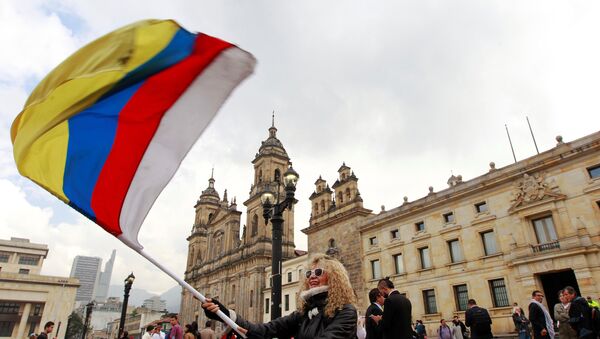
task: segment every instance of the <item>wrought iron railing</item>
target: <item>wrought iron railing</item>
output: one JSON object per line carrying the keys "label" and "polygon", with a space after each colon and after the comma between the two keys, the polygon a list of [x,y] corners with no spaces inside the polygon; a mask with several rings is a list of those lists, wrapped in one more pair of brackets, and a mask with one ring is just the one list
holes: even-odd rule
{"label": "wrought iron railing", "polygon": [[551,242],[542,244],[534,245],[532,245],[533,251],[535,253],[543,252],[544,251],[556,249],[560,249],[560,244],[558,240]]}

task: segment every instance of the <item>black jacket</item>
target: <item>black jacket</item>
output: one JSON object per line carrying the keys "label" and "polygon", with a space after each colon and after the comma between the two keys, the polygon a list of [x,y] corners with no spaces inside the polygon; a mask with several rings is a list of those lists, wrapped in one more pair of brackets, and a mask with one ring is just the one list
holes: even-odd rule
{"label": "black jacket", "polygon": [[381,308],[373,303],[367,308],[365,316],[365,327],[367,335],[366,334],[366,339],[382,339],[381,325],[369,317],[372,315],[383,315]]}
{"label": "black jacket", "polygon": [[393,291],[386,299],[384,303],[384,310],[383,317],[381,321],[382,334],[384,339],[413,339],[413,332],[411,324],[412,305],[408,299],[400,294],[398,291]]}
{"label": "black jacket", "polygon": [[492,321],[487,310],[476,305],[467,310],[465,313],[465,325],[471,329],[471,338],[475,339],[482,338],[492,338],[491,327]]}
{"label": "black jacket", "polygon": [[585,299],[580,296],[571,301],[569,309],[569,322],[573,329],[576,330],[579,338],[594,338],[595,334],[593,329],[592,318],[592,311]]}
{"label": "black jacket", "polygon": [[543,310],[535,303],[531,302],[529,305],[529,319],[531,323],[533,331],[534,338],[542,338],[541,331],[545,329],[547,330],[546,322]]}
{"label": "black jacket", "polygon": [[[247,335],[249,339],[256,338],[270,338],[275,337],[280,338],[311,339],[315,338],[324,339],[355,339],[357,330],[357,312],[355,307],[349,304],[337,311],[332,319],[324,315],[324,308],[327,302],[327,291],[316,295],[308,299],[308,303],[307,312],[303,313],[296,311],[289,315],[271,321],[267,323],[257,324],[252,323],[238,316],[235,321],[240,326],[248,330]],[[214,313],[205,310],[205,314],[211,319],[220,320]],[[308,312],[317,307],[318,313],[309,318]],[[225,314],[230,313],[221,304],[218,305]]]}

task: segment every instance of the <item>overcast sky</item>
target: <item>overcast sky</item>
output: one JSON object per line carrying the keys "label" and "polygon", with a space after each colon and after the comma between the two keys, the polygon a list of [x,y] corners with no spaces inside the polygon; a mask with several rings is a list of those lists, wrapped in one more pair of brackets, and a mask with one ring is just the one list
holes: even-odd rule
{"label": "overcast sky", "polygon": [[199,31],[225,39],[254,54],[258,61],[255,73],[233,93],[181,166],[152,209],[140,233],[140,241],[149,252],[181,275],[186,267],[187,241],[194,218],[193,206],[215,166],[216,188],[241,202],[247,198],[253,176],[251,162],[271,124],[271,112],[275,109],[278,134],[300,175],[296,213],[296,246],[306,249],[306,238],[299,230],[307,227],[310,209],[308,198],[319,175],[332,184],[343,161],[355,171],[365,206],[378,213],[383,204],[388,210],[401,204],[405,194],[411,201],[426,195],[429,186],[441,191],[452,172],[467,180],[486,173],[491,160],[500,168],[513,162],[504,127],[508,124],[518,160],[536,154],[524,116],[530,119],[541,152],[554,147],[556,134],[569,141],[600,130],[600,46],[597,42],[600,29],[600,3],[587,1],[308,1],[97,1],[67,0],[44,1],[0,0],[0,238],[23,237],[50,247],[43,274],[67,276],[75,255],[99,256],[107,260],[113,247],[118,249],[112,283],[119,285],[131,270],[137,276],[135,286],[160,294],[175,283],[117,240],[16,172],[8,129],[33,88],[45,74],[82,45],[118,27],[145,18],[173,18],[191,31]]}

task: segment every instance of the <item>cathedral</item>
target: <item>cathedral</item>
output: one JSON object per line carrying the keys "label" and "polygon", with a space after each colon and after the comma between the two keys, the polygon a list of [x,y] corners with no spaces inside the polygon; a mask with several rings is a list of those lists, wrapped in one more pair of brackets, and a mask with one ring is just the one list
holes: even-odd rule
{"label": "cathedral", "polygon": [[[187,239],[189,243],[185,280],[208,297],[214,297],[249,320],[258,321],[262,319],[264,304],[262,292],[265,287],[265,269],[271,267],[271,236],[272,225],[264,223],[260,196],[266,190],[285,194],[281,176],[291,164],[290,159],[282,143],[277,137],[277,129],[273,124],[269,129],[269,136],[261,145],[252,163],[254,167],[254,177],[249,196],[244,203],[246,210],[246,220],[240,234],[241,218],[242,212],[238,210],[236,199],[229,200],[225,189],[222,199],[215,188],[215,180],[213,176],[208,180],[208,186],[201,194],[195,205],[195,219],[190,236]],[[282,260],[290,259],[297,256],[294,243],[294,210],[285,210],[284,215]],[[203,324],[204,316],[200,310],[199,301],[194,298],[185,290],[182,295],[181,322],[188,323],[195,320]]]}

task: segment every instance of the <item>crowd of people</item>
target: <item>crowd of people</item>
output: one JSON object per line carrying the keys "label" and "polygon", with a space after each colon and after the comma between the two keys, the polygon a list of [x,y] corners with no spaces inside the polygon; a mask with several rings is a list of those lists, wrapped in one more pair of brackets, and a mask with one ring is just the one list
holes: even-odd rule
{"label": "crowd of people", "polygon": [[[363,317],[359,317],[355,305],[356,298],[346,271],[342,264],[334,258],[322,254],[313,257],[310,269],[306,271],[306,278],[302,284],[298,310],[289,315],[264,323],[253,323],[241,317],[224,306],[216,299],[206,299],[202,306],[208,318],[221,321],[215,313],[220,310],[227,315],[239,326],[237,332],[250,338],[266,338],[270,337],[304,339],[312,338],[367,339],[427,339],[427,331],[422,319],[412,323],[412,305],[408,298],[395,289],[393,282],[388,278],[381,279],[369,293],[370,304]],[[534,291],[528,309],[528,318],[522,308],[515,303],[513,309],[512,318],[520,339],[551,339],[555,338],[557,328],[561,339],[596,339],[600,329],[600,312],[598,303],[590,298],[586,299],[578,296],[573,287],[568,286],[559,292],[560,303],[554,306],[554,320],[542,302],[544,297],[541,291]],[[492,320],[489,313],[485,308],[478,306],[474,299],[468,299],[464,322],[455,315],[451,322],[442,318],[434,336],[444,339],[492,339]],[[233,338],[237,335],[228,328]]]}
{"label": "crowd of people", "polygon": [[[238,325],[237,332],[228,327],[218,336],[212,329],[212,321],[207,321],[204,329],[200,330],[196,322],[180,327],[177,316],[171,318],[171,328],[165,333],[159,324],[147,326],[143,339],[221,339],[238,338],[244,335],[250,338],[285,338],[306,339],[313,338],[346,339],[427,339],[427,331],[422,319],[412,323],[412,306],[410,300],[400,293],[389,278],[381,279],[368,295],[370,303],[363,317],[359,317],[355,306],[356,297],[345,268],[336,258],[320,254],[313,257],[310,269],[305,272],[306,278],[301,286],[299,308],[291,314],[265,323],[252,323],[228,309],[216,299],[206,299],[202,306],[207,317],[214,320],[223,321],[215,314],[220,310],[228,316]],[[577,294],[573,287],[567,286],[558,293],[559,302],[553,308],[553,319],[543,302],[544,296],[540,290],[534,290],[528,308],[528,316],[517,303],[513,304],[512,317],[519,339],[554,339],[557,334],[563,339],[596,339],[600,331],[600,304],[591,298],[585,299]],[[449,322],[442,318],[434,336],[442,339],[492,339],[492,320],[487,310],[477,305],[475,299],[468,299],[464,323],[457,315]],[[48,321],[38,339],[46,339],[53,330],[54,323]],[[125,332],[121,338],[127,339],[129,335]]]}

